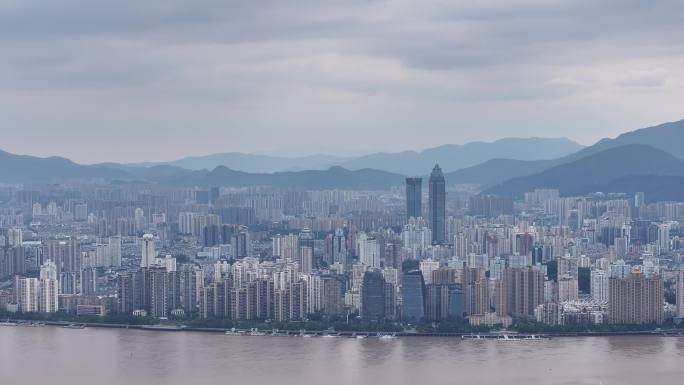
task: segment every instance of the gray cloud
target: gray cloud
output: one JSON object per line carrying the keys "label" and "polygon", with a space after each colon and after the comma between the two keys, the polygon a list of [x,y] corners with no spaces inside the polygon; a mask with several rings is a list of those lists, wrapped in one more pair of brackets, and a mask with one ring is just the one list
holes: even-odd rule
{"label": "gray cloud", "polygon": [[681,118],[681,107],[674,102],[684,97],[684,3],[676,0],[647,1],[627,0],[501,0],[497,1],[397,0],[276,0],[242,1],[197,0],[103,1],[7,1],[0,5],[0,132],[5,150],[43,155],[60,154],[82,161],[169,159],[185,155],[224,151],[264,151],[305,143],[360,150],[396,150],[508,136],[567,136],[586,143],[638,127]]}

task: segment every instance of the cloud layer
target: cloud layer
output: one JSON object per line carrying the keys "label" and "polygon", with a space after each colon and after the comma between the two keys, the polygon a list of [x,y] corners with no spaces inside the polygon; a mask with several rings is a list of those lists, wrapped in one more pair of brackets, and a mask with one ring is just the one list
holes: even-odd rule
{"label": "cloud layer", "polygon": [[228,151],[265,151],[287,147],[314,154],[318,148],[365,150],[398,150],[511,136],[565,136],[586,143],[638,127],[681,118],[684,93],[684,3],[678,0],[648,1],[624,0],[421,0],[280,0],[234,1],[230,0],[160,1],[43,0],[30,2],[10,0],[0,4],[0,130],[3,150],[41,155],[60,154],[85,162],[171,159],[186,155]]}

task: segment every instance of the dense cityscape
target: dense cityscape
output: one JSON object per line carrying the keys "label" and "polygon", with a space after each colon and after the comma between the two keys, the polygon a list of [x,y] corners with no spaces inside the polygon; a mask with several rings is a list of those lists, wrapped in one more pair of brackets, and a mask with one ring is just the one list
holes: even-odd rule
{"label": "dense cityscape", "polygon": [[684,379],[684,2],[680,0],[327,0],[120,0],[0,0],[0,385],[418,385],[674,385]]}
{"label": "dense cityscape", "polygon": [[309,321],[326,330],[460,331],[508,328],[523,330],[605,330],[620,325],[625,330],[679,324],[684,317],[684,274],[682,270],[684,202],[649,202],[646,194],[596,193],[585,196],[561,197],[556,189],[535,189],[524,194],[524,200],[475,193],[449,186],[437,164],[427,178],[408,177],[405,184],[386,191],[302,191],[256,187],[171,188],[147,184],[72,184],[26,187],[6,185],[0,190],[1,208],[0,265],[0,313],[7,319],[115,320],[121,323],[173,323],[218,327],[268,325],[300,329]]}

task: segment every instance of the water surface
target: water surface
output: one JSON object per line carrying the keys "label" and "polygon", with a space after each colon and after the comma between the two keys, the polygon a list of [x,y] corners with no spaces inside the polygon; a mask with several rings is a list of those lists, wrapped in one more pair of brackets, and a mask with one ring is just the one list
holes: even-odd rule
{"label": "water surface", "polygon": [[52,327],[0,327],[0,385],[31,385],[40,384],[63,385],[137,385],[158,384],[173,385],[254,384],[303,385],[314,384],[347,385],[504,384],[556,384],[651,385],[684,383],[684,339],[645,336],[566,338],[538,341],[461,340],[454,338],[409,337],[386,341],[376,339],[273,337],[243,337],[187,332],[166,332],[91,328],[75,330]]}

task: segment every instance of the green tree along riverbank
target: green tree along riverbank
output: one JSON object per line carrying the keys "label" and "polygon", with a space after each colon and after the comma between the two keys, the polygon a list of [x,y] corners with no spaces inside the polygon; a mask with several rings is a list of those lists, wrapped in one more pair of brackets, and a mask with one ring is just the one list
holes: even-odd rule
{"label": "green tree along riverbank", "polygon": [[157,324],[159,321],[149,317],[135,317],[131,315],[125,315],[89,316],[79,316],[62,313],[12,313],[0,311],[0,321],[11,320],[23,320],[39,322],[43,321],[52,322],[92,323],[111,324],[146,325],[150,325]]}
{"label": "green tree along riverbank", "polygon": [[[350,319],[348,323],[343,319],[335,319],[329,320],[319,319],[300,322],[252,321],[240,321],[221,319],[168,319],[162,320],[149,317],[136,317],[128,315],[86,316],[79,316],[60,313],[45,314],[39,313],[16,313],[0,312],[0,321],[15,320],[42,322],[60,322],[121,325],[176,325],[199,329],[246,329],[257,328],[261,330],[271,330],[275,329],[285,331],[316,330],[320,331],[327,330],[342,332],[386,332],[446,333],[465,334],[486,333],[504,329],[500,327],[474,326],[465,323],[453,322],[427,323],[412,325],[406,325],[391,322],[379,323],[369,323],[356,319]],[[520,322],[506,329],[506,331],[535,334],[551,333],[620,333],[653,331],[675,327],[671,324],[659,325],[648,324],[640,325],[560,325],[554,326],[531,322]]]}

